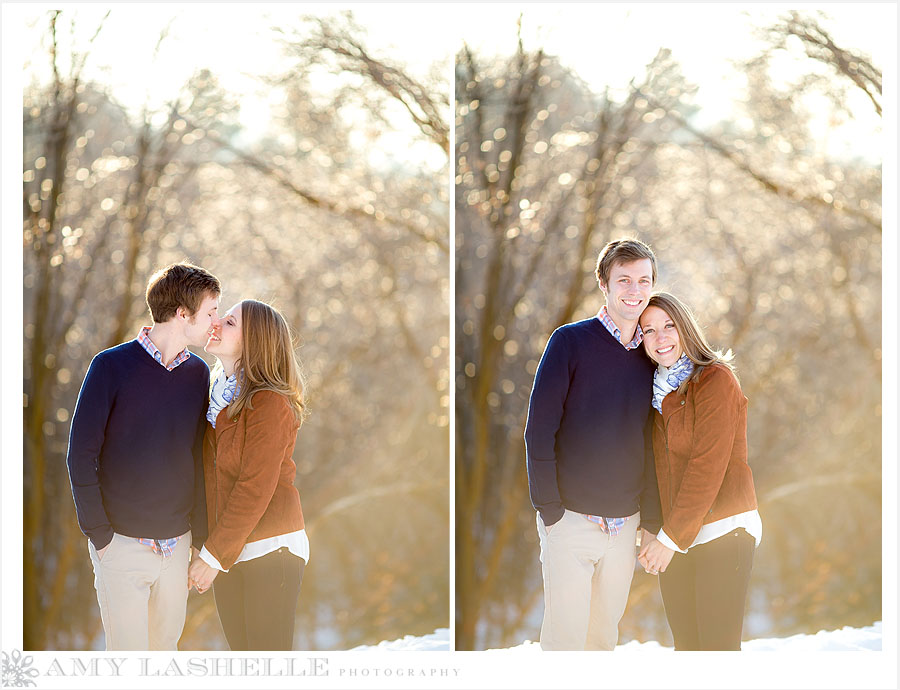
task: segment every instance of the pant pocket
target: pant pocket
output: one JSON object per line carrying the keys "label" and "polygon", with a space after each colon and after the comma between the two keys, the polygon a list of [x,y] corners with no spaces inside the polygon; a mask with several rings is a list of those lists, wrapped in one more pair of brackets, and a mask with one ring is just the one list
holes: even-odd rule
{"label": "pant pocket", "polygon": [[558,521],[552,524],[548,530],[545,524],[545,531],[548,537],[555,533],[559,532],[564,523],[571,517],[572,511],[565,509],[563,514]]}
{"label": "pant pocket", "polygon": [[113,549],[115,541],[118,534],[114,533],[112,538],[106,546],[102,558],[92,543],[91,545],[94,550],[94,553],[98,563],[104,565],[108,564],[110,557],[110,553]]}
{"label": "pant pocket", "polygon": [[744,568],[749,568],[752,563],[753,546],[750,546],[751,542],[755,544],[755,539],[747,532],[743,528],[739,528],[731,533],[730,539],[736,552],[735,561],[735,572],[740,571]]}
{"label": "pant pocket", "polygon": [[540,512],[537,512],[536,519],[539,536],[548,541],[552,534],[559,529],[560,525],[565,519],[568,512],[567,510],[559,520],[548,527],[544,522]]}

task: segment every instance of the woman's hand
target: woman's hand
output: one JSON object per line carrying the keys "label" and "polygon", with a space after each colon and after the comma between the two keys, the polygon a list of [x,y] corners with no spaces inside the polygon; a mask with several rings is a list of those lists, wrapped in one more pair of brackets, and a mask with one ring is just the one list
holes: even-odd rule
{"label": "woman's hand", "polygon": [[654,575],[665,571],[676,551],[664,545],[658,539],[654,539],[648,543],[643,545],[639,554],[638,560],[647,572]]}
{"label": "woman's hand", "polygon": [[199,557],[191,561],[188,574],[188,587],[194,586],[200,594],[208,590],[219,571],[209,565]]}

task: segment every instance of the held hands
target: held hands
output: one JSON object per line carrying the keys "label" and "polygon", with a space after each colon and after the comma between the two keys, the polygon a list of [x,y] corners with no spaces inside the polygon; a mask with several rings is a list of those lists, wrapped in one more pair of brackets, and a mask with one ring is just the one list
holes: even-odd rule
{"label": "held hands", "polygon": [[212,584],[219,571],[209,565],[198,556],[199,552],[196,548],[192,547],[192,559],[189,567],[188,576],[188,589],[194,587],[201,594],[208,590]]}
{"label": "held hands", "polygon": [[661,572],[664,572],[671,561],[675,552],[661,543],[656,537],[645,530],[642,530],[642,545],[638,556],[638,560],[648,574],[656,575]]}
{"label": "held hands", "polygon": [[645,570],[646,573],[650,574],[650,570],[647,565],[645,558],[645,554],[651,542],[657,539],[656,535],[642,527],[641,526],[640,550],[637,559],[640,564]]}

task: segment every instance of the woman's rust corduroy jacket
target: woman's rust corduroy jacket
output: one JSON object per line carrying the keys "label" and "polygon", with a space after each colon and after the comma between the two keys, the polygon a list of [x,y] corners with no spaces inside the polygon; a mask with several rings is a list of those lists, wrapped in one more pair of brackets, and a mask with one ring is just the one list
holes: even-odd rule
{"label": "woman's rust corduroy jacket", "polygon": [[747,401],[734,374],[725,365],[715,364],[707,367],[687,385],[686,393],[670,392],[662,401],[662,413],[653,413],[653,446],[663,521],[663,531],[683,550],[689,549],[702,525],[758,508],[751,471],[747,461]]}
{"label": "woman's rust corduroy jacket", "polygon": [[253,394],[251,401],[253,409],[246,407],[233,419],[229,418],[227,406],[218,414],[215,428],[207,425],[203,447],[203,458],[209,531],[205,546],[226,570],[231,568],[246,543],[304,529],[304,524],[299,495],[293,483],[296,470],[292,457],[299,425],[286,397],[277,392],[265,390]]}

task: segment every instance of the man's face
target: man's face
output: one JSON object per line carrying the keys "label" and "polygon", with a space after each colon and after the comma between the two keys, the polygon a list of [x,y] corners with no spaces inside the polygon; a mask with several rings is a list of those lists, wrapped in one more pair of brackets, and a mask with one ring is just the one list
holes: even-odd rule
{"label": "man's face", "polygon": [[600,284],[601,289],[606,297],[607,309],[610,316],[620,329],[626,322],[636,322],[645,308],[653,287],[653,278],[652,263],[650,259],[639,259],[628,263],[618,263],[612,266],[607,285]]}
{"label": "man's face", "polygon": [[210,332],[217,320],[217,313],[220,296],[207,294],[201,303],[196,313],[185,320],[184,332],[189,345],[201,348],[205,346]]}

